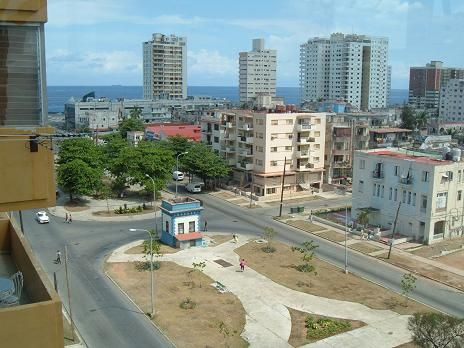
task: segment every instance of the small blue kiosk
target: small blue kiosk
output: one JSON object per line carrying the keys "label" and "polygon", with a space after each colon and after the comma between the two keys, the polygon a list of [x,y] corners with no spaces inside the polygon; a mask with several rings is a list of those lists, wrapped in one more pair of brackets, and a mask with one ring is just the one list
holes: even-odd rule
{"label": "small blue kiosk", "polygon": [[200,219],[203,208],[200,201],[189,197],[179,197],[165,200],[162,200],[161,209],[162,226],[161,241],[166,244],[176,248],[184,249],[193,246],[201,246],[203,241],[203,236],[200,232]]}

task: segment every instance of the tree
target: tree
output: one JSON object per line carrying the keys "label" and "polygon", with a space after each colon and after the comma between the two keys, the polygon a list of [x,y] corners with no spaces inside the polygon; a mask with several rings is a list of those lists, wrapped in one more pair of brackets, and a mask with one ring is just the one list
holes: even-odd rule
{"label": "tree", "polygon": [[[206,266],[205,260],[197,263],[193,262],[192,265],[195,271],[202,273],[203,273],[204,269]],[[202,287],[201,282],[201,277],[199,283],[200,284],[200,288]]]}
{"label": "tree", "polygon": [[80,159],[76,159],[58,166],[58,184],[64,191],[69,193],[70,200],[73,200],[73,195],[77,195],[90,194],[94,192],[99,188],[101,184],[102,172],[100,168],[93,168]]}
{"label": "tree", "polygon": [[416,126],[416,119],[415,114],[412,108],[408,106],[404,105],[402,109],[401,114],[401,118],[402,122],[401,127],[406,129],[415,130]]}
{"label": "tree", "polygon": [[[151,242],[152,242],[150,245],[150,238],[149,240],[145,240],[143,244],[143,252],[148,260],[151,256],[152,255],[156,257],[161,255],[160,251],[161,247],[161,245],[158,239],[158,237],[153,229],[152,229],[148,231],[152,237]],[[160,267],[160,263],[159,261],[155,261],[154,263],[153,261],[153,268],[155,269],[159,269]],[[143,269],[150,269],[150,262],[151,261],[147,261],[143,266]]]}
{"label": "tree", "polygon": [[229,174],[230,170],[221,157],[214,152],[204,144],[200,143],[194,143],[190,148],[188,154],[183,157],[183,166],[191,173],[201,178],[207,187],[210,180],[215,183],[218,179],[225,177]]}
{"label": "tree", "polygon": [[276,234],[276,232],[273,228],[267,227],[265,227],[264,230],[264,238],[267,242],[267,245],[262,249],[264,252],[271,253],[275,252],[276,249],[271,245],[272,241]]}
{"label": "tree", "polygon": [[192,144],[192,141],[185,137],[177,135],[178,136],[169,137],[163,144],[177,156],[178,155],[185,152],[189,151],[190,148]]}
{"label": "tree", "polygon": [[439,313],[416,313],[408,320],[408,328],[413,334],[413,342],[421,347],[428,348],[458,348],[464,346],[464,319],[459,319]]}
{"label": "tree", "polygon": [[428,121],[427,113],[424,111],[423,111],[416,115],[416,116],[415,120],[417,128],[420,130],[427,127]]}
{"label": "tree", "polygon": [[119,134],[120,132],[122,138],[125,139],[127,138],[127,132],[130,131],[144,131],[145,127],[144,126],[143,120],[141,118],[141,110],[140,108],[136,108],[132,110],[131,110],[128,118],[123,118],[123,119],[119,124]]}
{"label": "tree", "polygon": [[85,138],[73,138],[62,141],[60,146],[58,164],[60,165],[68,163],[76,159],[78,159],[82,161],[92,168],[102,168],[103,164],[103,159],[102,152],[101,148],[96,145],[91,139]]}
{"label": "tree", "polygon": [[357,219],[359,224],[364,226],[365,227],[367,226],[369,222],[369,218],[370,212],[367,210],[362,210],[358,215]]}
{"label": "tree", "polygon": [[409,299],[409,294],[414,290],[416,286],[416,281],[417,279],[413,274],[409,273],[408,274],[404,274],[401,280],[402,295],[405,296],[406,302],[406,307]]}
{"label": "tree", "polygon": [[312,265],[310,263],[314,256],[314,250],[319,247],[311,240],[310,241],[303,242],[301,247],[296,247],[294,246],[290,249],[294,252],[297,251],[301,253],[302,255],[303,264],[296,266],[296,269],[301,272],[313,272],[316,268]]}

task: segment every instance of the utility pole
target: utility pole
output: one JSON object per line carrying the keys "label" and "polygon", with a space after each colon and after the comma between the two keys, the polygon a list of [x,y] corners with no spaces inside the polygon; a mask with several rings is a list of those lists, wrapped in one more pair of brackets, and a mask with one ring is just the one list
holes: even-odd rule
{"label": "utility pole", "polygon": [[250,203],[249,208],[253,207],[252,206],[252,202],[253,190],[253,185],[254,175],[252,171],[251,181],[250,192]]}
{"label": "utility pole", "polygon": [[389,251],[388,256],[387,258],[390,259],[390,257],[394,241],[394,237],[395,237],[397,221],[399,213],[399,212],[401,205],[401,201],[400,201],[397,209],[395,218],[393,227],[392,236],[390,243]]}
{"label": "utility pole", "polygon": [[65,272],[67,288],[69,312],[71,326],[72,336],[72,340],[75,341],[74,330],[74,324],[72,315],[71,298],[70,288],[69,284],[68,267],[68,258],[67,245],[65,245],[65,260],[64,258],[65,264]]}
{"label": "utility pole", "polygon": [[284,184],[285,182],[286,164],[286,157],[285,155],[284,161],[284,165],[282,181],[281,188],[281,195],[280,204],[279,217],[283,216],[282,215],[283,199]]}

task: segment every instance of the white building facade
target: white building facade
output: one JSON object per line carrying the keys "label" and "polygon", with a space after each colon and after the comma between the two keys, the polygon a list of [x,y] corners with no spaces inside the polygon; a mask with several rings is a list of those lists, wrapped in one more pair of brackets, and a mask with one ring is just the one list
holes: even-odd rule
{"label": "white building facade", "polygon": [[187,98],[187,39],[184,37],[180,37],[173,35],[167,35],[156,33],[152,35],[152,40],[143,43],[143,95],[144,99],[183,99]]}
{"label": "white building facade", "polygon": [[240,52],[239,57],[239,96],[241,104],[250,102],[260,94],[269,95],[274,98],[276,94],[276,67],[277,55],[276,50],[266,49],[264,47],[264,39],[254,39],[252,51],[246,52]]}
{"label": "white building facade", "polygon": [[440,99],[440,104],[439,115],[440,119],[444,121],[459,122],[464,122],[464,79],[451,79],[441,88]]}
{"label": "white building facade", "polygon": [[464,223],[464,201],[463,197],[464,183],[464,162],[461,162],[460,154],[456,154],[452,160],[442,160],[440,156],[401,150],[386,149],[381,150],[355,151],[352,196],[352,218],[356,219],[361,210],[367,209],[369,213],[369,222],[373,225],[380,225],[386,236],[391,236],[396,215],[397,221],[395,232],[396,237],[419,241],[428,244],[448,238],[462,235]]}
{"label": "white building facade", "polygon": [[313,38],[300,46],[300,92],[302,101],[333,100],[342,100],[348,102],[358,109],[367,110],[382,108],[386,107],[388,103],[387,98],[389,94],[388,43],[388,38],[380,37],[373,37],[362,35],[346,35],[337,33],[331,35],[330,39],[324,38]]}

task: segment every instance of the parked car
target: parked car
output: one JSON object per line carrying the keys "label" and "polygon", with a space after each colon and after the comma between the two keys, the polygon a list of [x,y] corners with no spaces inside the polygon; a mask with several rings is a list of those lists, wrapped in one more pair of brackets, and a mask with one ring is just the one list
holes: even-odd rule
{"label": "parked car", "polygon": [[40,224],[49,223],[49,217],[45,211],[40,211],[36,213],[36,218],[37,220]]}
{"label": "parked car", "polygon": [[180,171],[174,171],[172,176],[173,178],[173,180],[180,181],[182,181],[184,178],[184,173]]}
{"label": "parked car", "polygon": [[202,190],[202,183],[190,183],[185,186],[185,187],[188,192],[195,193],[200,193]]}

